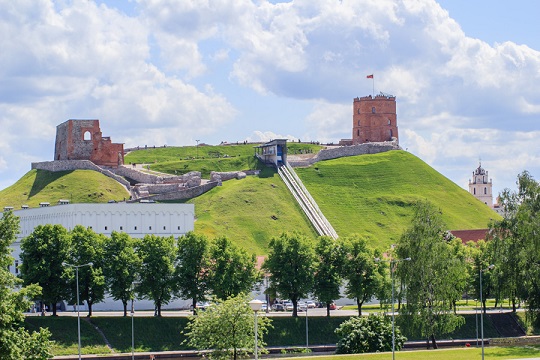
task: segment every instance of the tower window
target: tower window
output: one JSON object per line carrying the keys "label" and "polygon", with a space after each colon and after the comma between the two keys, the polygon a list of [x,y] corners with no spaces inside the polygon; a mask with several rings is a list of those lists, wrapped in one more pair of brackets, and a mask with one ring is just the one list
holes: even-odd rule
{"label": "tower window", "polygon": [[485,186],[484,190],[484,194],[487,194],[487,189]]}
{"label": "tower window", "polygon": [[372,107],[372,113],[375,113],[375,107]]}
{"label": "tower window", "polygon": [[83,139],[86,140],[91,140],[91,135],[90,131],[86,131],[85,133],[84,131]]}
{"label": "tower window", "polygon": [[358,126],[361,126],[361,122],[362,121],[358,120]]}
{"label": "tower window", "polygon": [[476,195],[476,190],[474,187],[473,192],[473,194]]}
{"label": "tower window", "polygon": [[360,108],[357,109],[357,110],[358,115],[359,114],[361,113]]}
{"label": "tower window", "polygon": [[108,229],[108,227],[106,225],[104,229],[105,229],[106,232]]}
{"label": "tower window", "polygon": [[357,136],[360,136],[359,131],[358,129],[357,132]]}
{"label": "tower window", "polygon": [[389,118],[387,124],[390,125],[391,125],[391,121]]}

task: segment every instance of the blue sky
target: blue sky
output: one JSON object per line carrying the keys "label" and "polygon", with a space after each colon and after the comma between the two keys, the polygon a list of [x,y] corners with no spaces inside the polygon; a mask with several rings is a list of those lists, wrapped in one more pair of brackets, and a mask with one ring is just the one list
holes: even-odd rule
{"label": "blue sky", "polygon": [[249,140],[267,140],[278,137],[335,143],[351,136],[353,98],[372,93],[372,83],[365,75],[375,74],[375,90],[397,95],[400,146],[416,155],[465,189],[480,158],[493,179],[495,194],[506,187],[514,188],[517,174],[526,169],[540,179],[538,128],[540,116],[540,30],[536,17],[540,12],[540,1],[518,0],[512,2],[448,0],[320,0],[284,1],[246,0],[58,1],[38,0],[16,1],[0,0],[3,11],[0,15],[0,125],[3,135],[0,145],[0,189],[9,186],[30,169],[30,162],[53,160],[56,125],[70,119],[100,119],[103,134],[129,147],[140,145],[195,145],[195,138],[209,144]]}

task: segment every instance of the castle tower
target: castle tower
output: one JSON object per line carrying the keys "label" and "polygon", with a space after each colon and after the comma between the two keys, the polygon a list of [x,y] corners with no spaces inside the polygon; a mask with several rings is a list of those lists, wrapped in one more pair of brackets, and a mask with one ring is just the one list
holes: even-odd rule
{"label": "castle tower", "polygon": [[353,99],[353,133],[352,141],[353,145],[371,142],[377,142],[390,141],[394,138],[398,139],[398,133],[396,107],[396,100],[395,96],[381,93],[373,98],[371,95],[364,97]]}
{"label": "castle tower", "polygon": [[488,180],[488,172],[482,168],[480,163],[477,169],[473,173],[473,181],[469,180],[469,192],[479,200],[487,205],[491,208],[493,208],[492,183],[491,179]]}

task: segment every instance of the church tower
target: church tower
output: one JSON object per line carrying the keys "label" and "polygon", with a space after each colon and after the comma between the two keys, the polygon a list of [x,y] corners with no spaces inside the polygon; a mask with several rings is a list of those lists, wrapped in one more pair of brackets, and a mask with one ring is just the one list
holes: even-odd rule
{"label": "church tower", "polygon": [[379,142],[390,141],[394,138],[398,139],[398,133],[396,107],[396,100],[395,96],[381,93],[373,98],[371,95],[353,99],[353,131],[352,144],[355,145],[370,142]]}
{"label": "church tower", "polygon": [[479,200],[487,205],[491,208],[493,208],[492,182],[492,180],[488,178],[488,172],[482,168],[480,163],[477,169],[473,173],[473,181],[469,180],[469,192]]}

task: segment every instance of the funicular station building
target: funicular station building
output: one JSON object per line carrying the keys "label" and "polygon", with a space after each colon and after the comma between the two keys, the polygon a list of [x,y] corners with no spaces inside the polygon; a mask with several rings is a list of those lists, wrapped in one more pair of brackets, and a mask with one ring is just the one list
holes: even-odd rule
{"label": "funicular station building", "polygon": [[277,167],[287,164],[287,139],[276,139],[261,145],[255,147],[255,156],[264,163],[273,165]]}

